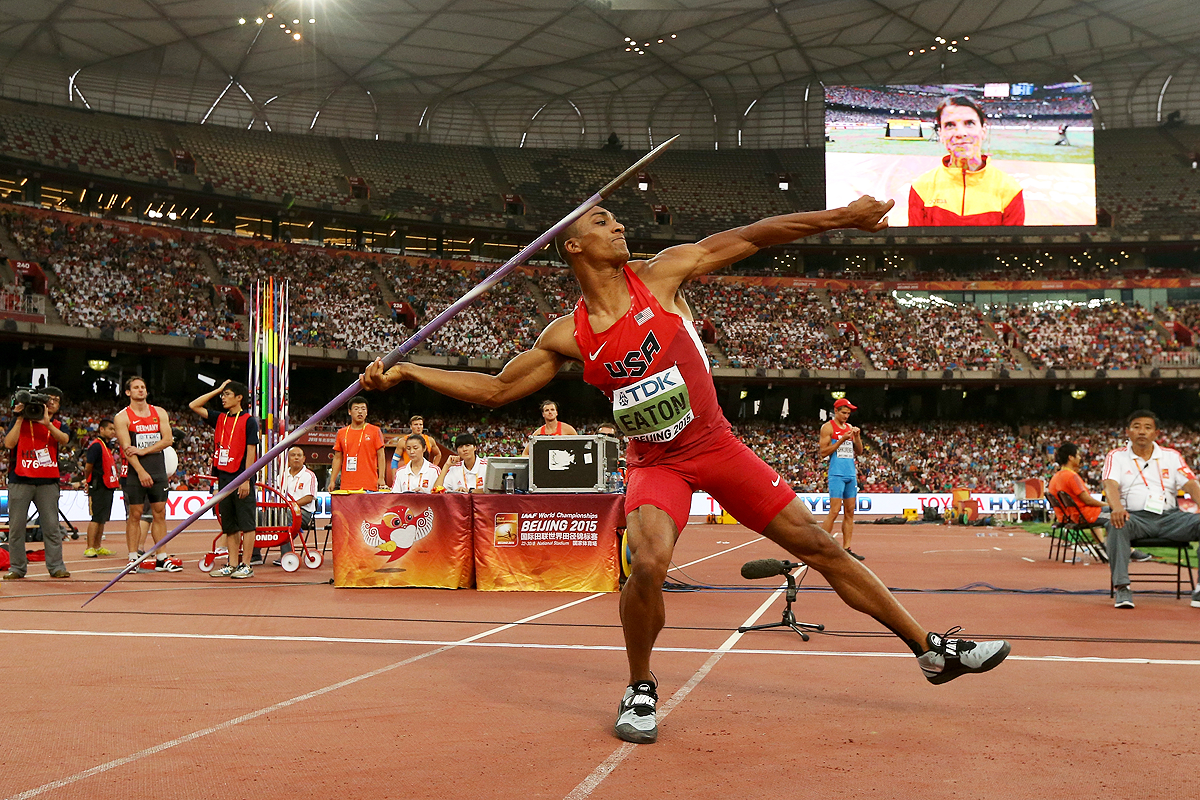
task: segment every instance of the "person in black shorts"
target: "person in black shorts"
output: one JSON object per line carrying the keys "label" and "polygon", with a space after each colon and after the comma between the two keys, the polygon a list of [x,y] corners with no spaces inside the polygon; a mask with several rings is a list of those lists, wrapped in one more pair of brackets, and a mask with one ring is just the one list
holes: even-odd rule
{"label": "person in black shorts", "polygon": [[[146,505],[150,506],[152,518],[151,535],[156,544],[166,536],[166,504],[169,486],[164,452],[173,442],[168,413],[163,408],[147,403],[148,389],[142,377],[134,376],[125,381],[125,392],[130,400],[129,406],[119,412],[114,419],[117,438],[128,466],[123,486],[127,505],[126,536],[129,562],[139,561],[145,553],[140,549],[143,536],[140,521]],[[155,559],[155,571],[179,572],[183,569],[179,561],[159,552]]]}
{"label": "person in black shorts", "polygon": [[[243,408],[250,394],[245,384],[227,380],[214,390],[195,399],[189,405],[191,410],[215,428],[213,468],[218,481],[218,490],[226,487],[238,475],[253,464],[257,457],[260,427],[257,419]],[[237,490],[220,501],[217,508],[229,555],[229,561],[224,567],[213,569],[209,576],[242,579],[254,576],[251,564],[256,528],[256,503],[251,481],[240,483]],[[206,406],[212,399],[219,396],[224,412],[217,414],[210,413]],[[232,566],[237,557],[237,567]]]}
{"label": "person in black shorts", "polygon": [[101,545],[105,524],[110,521],[115,490],[120,484],[119,470],[117,455],[111,445],[116,436],[115,422],[109,418],[100,422],[94,439],[90,442],[86,451],[85,473],[91,516],[87,531],[87,547],[83,555],[89,558],[112,555],[111,551]]}

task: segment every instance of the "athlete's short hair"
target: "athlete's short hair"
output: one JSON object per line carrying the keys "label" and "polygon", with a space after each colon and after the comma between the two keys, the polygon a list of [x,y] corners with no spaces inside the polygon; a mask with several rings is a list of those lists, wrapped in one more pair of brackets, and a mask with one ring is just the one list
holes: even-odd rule
{"label": "athlete's short hair", "polygon": [[944,98],[937,107],[935,115],[935,127],[940,129],[943,110],[948,106],[953,106],[966,107],[972,109],[977,115],[981,125],[987,124],[986,117],[982,109],[976,101],[964,95],[955,95]]}
{"label": "athlete's short hair", "polygon": [[1065,442],[1058,447],[1055,454],[1055,459],[1058,464],[1063,465],[1067,464],[1070,458],[1078,454],[1079,450],[1078,446],[1071,442]]}
{"label": "athlete's short hair", "polygon": [[126,379],[124,383],[124,390],[129,391],[132,385],[135,381],[139,381],[148,386],[148,385],[143,377],[135,375]]}
{"label": "athlete's short hair", "polygon": [[352,410],[354,406],[361,404],[369,407],[366,397],[362,395],[356,395],[347,402],[346,408],[349,413]]}
{"label": "athlete's short hair", "polygon": [[410,424],[417,421],[424,421],[423,416],[419,415],[414,415],[410,417],[409,422]]}
{"label": "athlete's short hair", "polygon": [[547,398],[542,401],[540,405],[540,410],[543,412],[548,405],[553,405],[558,410],[558,405],[556,401],[552,399]]}
{"label": "athlete's short hair", "polygon": [[1127,418],[1126,425],[1128,429],[1136,419],[1149,419],[1153,422],[1156,429],[1159,427],[1159,419],[1155,413],[1148,409],[1139,409],[1132,412]]}

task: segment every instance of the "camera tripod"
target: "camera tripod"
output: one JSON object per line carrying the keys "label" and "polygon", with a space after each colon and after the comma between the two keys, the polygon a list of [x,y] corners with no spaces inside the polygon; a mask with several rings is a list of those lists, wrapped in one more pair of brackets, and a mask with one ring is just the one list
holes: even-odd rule
{"label": "camera tripod", "polygon": [[739,627],[737,632],[742,633],[755,630],[761,630],[777,628],[789,628],[799,635],[804,642],[811,640],[807,630],[824,631],[824,624],[798,622],[791,608],[797,597],[797,584],[790,570],[784,573],[787,582],[786,601],[780,622],[770,623]]}

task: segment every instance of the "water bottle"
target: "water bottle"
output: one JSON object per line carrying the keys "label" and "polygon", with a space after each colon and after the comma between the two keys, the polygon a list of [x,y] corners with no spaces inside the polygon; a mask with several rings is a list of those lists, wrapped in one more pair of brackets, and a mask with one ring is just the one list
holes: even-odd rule
{"label": "water bottle", "polygon": [[619,480],[619,474],[615,471],[611,471],[608,476],[606,489],[607,493],[617,493],[620,491]]}
{"label": "water bottle", "polygon": [[515,474],[510,472],[511,473],[505,473],[504,478],[504,490],[506,494],[510,494],[515,493]]}

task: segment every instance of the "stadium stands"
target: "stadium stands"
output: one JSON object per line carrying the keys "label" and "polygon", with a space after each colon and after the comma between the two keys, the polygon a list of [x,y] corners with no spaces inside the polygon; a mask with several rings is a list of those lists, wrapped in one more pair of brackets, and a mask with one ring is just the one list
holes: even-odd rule
{"label": "stadium stands", "polygon": [[856,326],[860,343],[877,370],[940,370],[953,369],[978,370],[1020,369],[1007,350],[988,329],[981,311],[970,305],[957,305],[924,299],[913,299],[906,306],[887,293],[851,289],[833,295],[831,301],[837,314]]}
{"label": "stadium stands", "polygon": [[1157,329],[1153,313],[1136,305],[1105,303],[1094,307],[1080,304],[1063,307],[1047,304],[1039,306],[1023,305],[997,309],[995,317],[1010,324],[1020,335],[1019,347],[1027,354],[1036,368],[1082,369],[1130,369],[1151,364],[1154,357],[1168,348],[1177,347]]}

